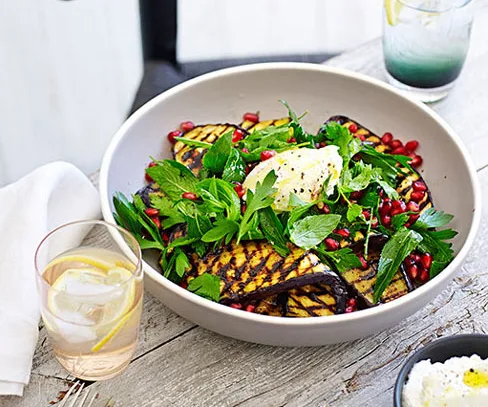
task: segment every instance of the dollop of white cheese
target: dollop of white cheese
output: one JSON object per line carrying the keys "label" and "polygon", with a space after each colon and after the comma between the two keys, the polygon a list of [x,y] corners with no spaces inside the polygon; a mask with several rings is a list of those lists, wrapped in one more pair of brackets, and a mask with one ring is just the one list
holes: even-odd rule
{"label": "dollop of white cheese", "polygon": [[292,193],[296,194],[301,200],[307,203],[314,202],[319,196],[325,181],[329,179],[326,192],[328,196],[333,193],[334,188],[338,181],[342,170],[343,162],[336,146],[327,146],[319,149],[300,148],[279,153],[269,159],[258,164],[248,175],[243,184],[245,188],[254,191],[258,180],[261,184],[268,173],[274,169],[277,180],[274,186],[277,190],[274,197],[273,209],[279,212],[290,211],[289,199]]}
{"label": "dollop of white cheese", "polygon": [[430,360],[422,360],[414,365],[409,375],[408,380],[403,389],[402,402],[405,407],[475,407],[488,406],[488,386],[481,380],[473,386],[465,377],[472,375],[476,378],[488,377],[488,360],[483,360],[477,354],[470,357],[452,357],[445,362],[432,364]]}

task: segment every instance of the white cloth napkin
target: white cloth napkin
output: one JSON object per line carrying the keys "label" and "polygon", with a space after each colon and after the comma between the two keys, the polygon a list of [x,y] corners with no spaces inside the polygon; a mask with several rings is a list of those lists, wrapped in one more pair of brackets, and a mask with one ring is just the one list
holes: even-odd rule
{"label": "white cloth napkin", "polygon": [[64,162],[56,162],[39,168],[15,183],[0,189],[0,381],[0,395],[22,395],[24,386],[29,382],[32,360],[38,338],[39,304],[35,278],[34,253],[40,241],[49,231],[62,224],[81,219],[98,219],[100,215],[99,201],[96,189],[81,171],[72,165]]}

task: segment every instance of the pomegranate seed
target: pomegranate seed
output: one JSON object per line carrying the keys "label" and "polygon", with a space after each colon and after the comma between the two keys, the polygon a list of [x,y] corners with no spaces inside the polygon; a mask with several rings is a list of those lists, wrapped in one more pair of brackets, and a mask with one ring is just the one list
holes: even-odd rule
{"label": "pomegranate seed", "polygon": [[405,226],[408,227],[416,222],[420,216],[419,214],[411,214],[409,217],[409,222],[408,220],[409,226]]}
{"label": "pomegranate seed", "polygon": [[264,150],[266,151],[262,151],[260,155],[261,161],[265,161],[271,158],[276,155],[276,151],[272,150]]}
{"label": "pomegranate seed", "polygon": [[229,307],[236,309],[242,309],[242,304],[238,303],[233,303],[229,305],[231,306]]}
{"label": "pomegranate seed", "polygon": [[390,214],[390,213],[392,209],[392,205],[391,201],[383,201],[383,203],[379,206],[378,210],[381,216],[382,215]]}
{"label": "pomegranate seed", "polygon": [[366,139],[365,135],[361,135],[363,134],[357,136],[361,141],[365,141]]}
{"label": "pomegranate seed", "polygon": [[389,132],[385,132],[381,139],[383,143],[384,144],[388,146],[393,139],[393,135]]}
{"label": "pomegranate seed", "polygon": [[420,208],[419,207],[418,203],[417,203],[413,201],[409,201],[406,206],[406,209],[409,211],[414,212],[418,212]]}
{"label": "pomegranate seed", "polygon": [[296,143],[296,139],[295,137],[291,137],[291,138],[287,140],[287,143]]}
{"label": "pomegranate seed", "polygon": [[322,207],[322,212],[325,214],[329,214],[330,212],[330,207],[326,204],[325,203],[323,209]]}
{"label": "pomegranate seed", "polygon": [[420,276],[420,280],[423,282],[427,282],[429,279],[429,274],[428,270],[425,269],[421,271]]}
{"label": "pomegranate seed", "polygon": [[320,143],[315,143],[315,147],[316,149],[320,149],[321,145],[320,147]]}
{"label": "pomegranate seed", "polygon": [[423,158],[419,155],[415,155],[409,163],[412,167],[417,168],[421,166],[423,162]]}
{"label": "pomegranate seed", "polygon": [[396,139],[394,139],[389,143],[390,147],[394,150],[395,149],[403,146],[403,144],[400,140]]}
{"label": "pomegranate seed", "polygon": [[247,207],[246,204],[242,204],[241,207],[241,214],[244,215],[246,211]]}
{"label": "pomegranate seed", "polygon": [[361,191],[355,191],[351,192],[350,197],[350,198],[354,200],[358,200],[363,197],[364,193],[365,193],[364,190],[359,190]]}
{"label": "pomegranate seed", "polygon": [[170,142],[174,144],[176,142],[175,138],[178,137],[180,137],[182,134],[183,133],[179,130],[175,130],[168,133],[167,137]]}
{"label": "pomegranate seed", "polygon": [[[150,182],[154,182],[153,181],[152,177],[149,176],[149,174],[145,173],[145,177],[146,181],[150,183]],[[153,167],[158,165],[153,161],[151,161],[148,166],[148,168],[149,168]]]}
{"label": "pomegranate seed", "polygon": [[251,170],[250,166],[246,166],[245,169],[245,174],[248,175]]}
{"label": "pomegranate seed", "polygon": [[321,141],[323,142],[320,142],[320,147],[326,147],[326,145],[327,145],[325,141]]}
{"label": "pomegranate seed", "polygon": [[328,250],[333,251],[337,250],[339,247],[339,242],[336,240],[332,238],[326,238],[324,242]]}
{"label": "pomegranate seed", "polygon": [[391,154],[396,155],[407,155],[407,150],[402,146],[395,148],[391,153]]}
{"label": "pomegranate seed", "polygon": [[347,306],[354,307],[357,305],[357,302],[355,298],[349,298],[348,300],[347,298],[346,304]]}
{"label": "pomegranate seed", "polygon": [[158,216],[159,215],[159,211],[157,209],[153,208],[146,208],[144,212],[150,217]]}
{"label": "pomegranate seed", "polygon": [[244,138],[244,134],[243,130],[236,128],[233,133],[232,140],[234,143],[239,141],[243,139]]}
{"label": "pomegranate seed", "polygon": [[363,209],[362,214],[365,218],[367,220],[371,219],[370,218],[370,211],[368,210],[364,210]]}
{"label": "pomegranate seed", "polygon": [[250,304],[246,306],[245,311],[250,312],[254,312],[256,307],[255,305],[251,304]]}
{"label": "pomegranate seed", "polygon": [[428,253],[424,253],[421,257],[421,261],[424,268],[428,270],[431,267],[432,263],[432,255]]}
{"label": "pomegranate seed", "polygon": [[169,235],[165,232],[163,232],[161,236],[162,236],[162,239],[164,243],[167,243],[169,240]]}
{"label": "pomegranate seed", "polygon": [[354,312],[354,308],[350,306],[348,306],[347,308],[346,306],[345,313],[350,313]]}
{"label": "pomegranate seed", "polygon": [[413,181],[412,187],[414,191],[426,191],[427,189],[426,185],[423,182],[419,180],[418,180],[414,182]]}
{"label": "pomegranate seed", "polygon": [[187,132],[191,130],[195,127],[195,124],[193,122],[189,121],[185,121],[180,124],[180,128],[182,132]]}
{"label": "pomegranate seed", "polygon": [[421,263],[421,259],[420,255],[416,254],[411,254],[410,256],[413,261],[418,264],[419,263]]}
{"label": "pomegranate seed", "polygon": [[254,113],[248,112],[243,115],[243,120],[245,121],[249,121],[253,123],[258,123],[259,121],[259,117],[257,113]]}
{"label": "pomegranate seed", "polygon": [[425,195],[425,193],[421,191],[415,191],[411,193],[410,198],[411,200],[415,202],[419,202],[423,200]]}
{"label": "pomegranate seed", "polygon": [[244,153],[249,153],[249,150],[248,149],[244,147],[244,149],[243,147],[241,151]]}
{"label": "pomegranate seed", "polygon": [[408,275],[413,279],[416,279],[418,275],[418,267],[415,265],[411,265],[407,270]]}
{"label": "pomegranate seed", "polygon": [[162,226],[161,225],[160,220],[158,216],[154,216],[156,217],[151,217],[151,220],[154,222],[158,229]]}
{"label": "pomegranate seed", "polygon": [[414,152],[418,147],[419,146],[419,142],[415,140],[410,140],[412,141],[408,141],[405,145],[406,149],[410,152]]}
{"label": "pomegranate seed", "polygon": [[344,228],[337,230],[336,233],[345,238],[348,238],[350,236],[350,232],[347,228]]}
{"label": "pomegranate seed", "polygon": [[241,198],[245,195],[246,191],[244,187],[240,184],[238,183],[234,188],[234,189],[239,197],[240,198]]}
{"label": "pomegranate seed", "polygon": [[389,227],[391,224],[391,216],[387,214],[381,217],[381,222],[385,227]]}
{"label": "pomegranate seed", "polygon": [[357,125],[353,123],[354,124],[349,125],[348,130],[352,133],[356,133],[358,131],[358,127]]}
{"label": "pomegranate seed", "polygon": [[396,200],[392,202],[392,205],[393,209],[401,209],[401,213],[406,211],[406,205],[404,201],[400,200]]}
{"label": "pomegranate seed", "polygon": [[195,201],[199,198],[198,197],[195,193],[191,192],[185,192],[182,194],[182,198],[187,199],[194,201]]}
{"label": "pomegranate seed", "polygon": [[362,266],[360,267],[364,270],[368,269],[369,266],[367,261],[366,261],[362,255],[358,255],[358,257],[360,261]]}

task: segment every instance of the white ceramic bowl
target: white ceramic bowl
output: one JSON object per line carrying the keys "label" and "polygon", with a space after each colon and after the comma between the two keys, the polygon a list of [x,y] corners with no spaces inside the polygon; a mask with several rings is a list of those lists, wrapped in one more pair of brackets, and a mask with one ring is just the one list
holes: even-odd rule
{"label": "white ceramic bowl", "polygon": [[144,170],[150,160],[150,155],[160,158],[171,158],[171,147],[165,135],[183,121],[190,120],[196,123],[240,122],[243,112],[259,110],[261,119],[283,117],[287,113],[277,101],[284,98],[297,113],[309,111],[302,124],[310,131],[315,131],[330,116],[340,114],[349,116],[378,134],[389,131],[402,140],[418,139],[420,143],[419,153],[425,158],[422,173],[431,189],[436,207],[456,216],[452,226],[460,232],[454,241],[456,256],[452,263],[437,277],[420,288],[393,302],[350,314],[310,318],[284,318],[265,316],[241,311],[206,300],[183,289],[162,277],[158,269],[145,262],[146,286],[152,294],[183,317],[213,331],[238,339],[272,345],[301,346],[320,345],[351,340],[371,334],[391,326],[417,311],[441,292],[451,280],[460,266],[473,242],[480,219],[480,196],[478,183],[473,165],[463,144],[450,127],[428,107],[405,98],[391,87],[379,81],[351,72],[317,65],[296,63],[270,63],[227,69],[204,75],[175,87],[150,101],[131,116],[116,134],[105,154],[100,175],[100,191],[104,219],[114,223],[112,197],[116,190],[129,195],[144,185]]}

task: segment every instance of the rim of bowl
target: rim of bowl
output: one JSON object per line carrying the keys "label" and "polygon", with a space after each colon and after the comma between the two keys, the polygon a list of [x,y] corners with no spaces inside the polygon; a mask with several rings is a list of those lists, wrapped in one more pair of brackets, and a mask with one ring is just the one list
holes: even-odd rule
{"label": "rim of bowl", "polygon": [[[396,382],[395,382],[393,395],[394,407],[402,407],[402,402],[401,398],[404,386],[407,378],[414,365],[418,362],[429,359],[421,356],[427,354],[433,349],[444,345],[449,342],[468,340],[484,342],[488,343],[488,334],[483,334],[473,333],[471,334],[458,334],[440,338],[433,341],[417,350],[406,359],[397,376]],[[457,355],[455,355],[450,353],[445,355],[447,355],[446,360]],[[466,354],[463,356],[473,356]]]}
{"label": "rim of bowl", "polygon": [[128,130],[148,112],[163,101],[180,92],[200,83],[211,81],[217,78],[252,72],[275,70],[293,70],[305,72],[321,72],[354,79],[391,93],[407,102],[435,120],[454,142],[467,168],[474,197],[473,215],[468,234],[459,251],[452,261],[439,275],[422,286],[402,297],[391,302],[367,309],[348,314],[343,314],[310,318],[285,318],[245,312],[203,298],[190,292],[169,280],[143,260],[143,266],[146,273],[159,284],[164,286],[186,300],[204,308],[230,316],[271,325],[281,325],[301,327],[340,324],[344,322],[371,318],[386,312],[393,312],[406,304],[414,301],[432,288],[452,278],[453,274],[461,265],[473,243],[480,224],[481,214],[481,198],[479,182],[474,165],[464,144],[460,138],[448,124],[435,111],[423,104],[407,97],[390,85],[377,79],[345,69],[310,63],[290,62],[271,62],[254,64],[222,69],[199,76],[182,83],[160,94],[149,101],[133,113],[122,125],[112,139],[104,155],[100,171],[100,179],[99,188],[102,212],[104,219],[108,222],[115,223],[108,195],[108,173],[114,152]]}

